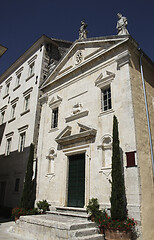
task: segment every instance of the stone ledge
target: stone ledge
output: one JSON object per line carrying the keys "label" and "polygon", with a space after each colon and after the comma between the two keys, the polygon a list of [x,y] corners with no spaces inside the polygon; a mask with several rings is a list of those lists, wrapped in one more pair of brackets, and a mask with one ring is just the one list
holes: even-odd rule
{"label": "stone ledge", "polygon": [[65,118],[66,122],[69,122],[77,119],[80,118],[87,116],[89,112],[88,110],[81,112],[71,116]]}
{"label": "stone ledge", "polygon": [[25,111],[20,114],[22,116],[31,111],[29,110],[31,109],[29,109]]}
{"label": "stone ledge", "polygon": [[9,123],[15,120],[17,118],[15,118],[15,117],[11,119],[7,122]]}
{"label": "stone ledge", "polygon": [[14,91],[20,87],[21,85],[20,84],[14,88],[13,91]]}

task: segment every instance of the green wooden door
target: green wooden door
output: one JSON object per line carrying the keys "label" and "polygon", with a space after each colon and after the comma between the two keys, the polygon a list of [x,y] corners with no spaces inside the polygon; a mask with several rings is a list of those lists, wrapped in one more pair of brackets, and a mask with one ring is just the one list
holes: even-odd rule
{"label": "green wooden door", "polygon": [[85,154],[77,154],[79,155],[74,155],[69,157],[69,169],[68,186],[68,206],[73,207],[84,207],[85,191]]}

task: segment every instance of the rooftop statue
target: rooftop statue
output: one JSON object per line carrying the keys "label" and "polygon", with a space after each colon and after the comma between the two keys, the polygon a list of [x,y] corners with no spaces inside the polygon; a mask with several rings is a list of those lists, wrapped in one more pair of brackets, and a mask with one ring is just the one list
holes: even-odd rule
{"label": "rooftop statue", "polygon": [[84,20],[82,21],[81,22],[81,26],[79,30],[79,39],[82,40],[87,38],[87,35],[88,31],[86,29],[87,25],[88,26],[85,22]]}
{"label": "rooftop statue", "polygon": [[118,35],[128,35],[129,33],[127,29],[126,28],[128,24],[127,19],[126,17],[122,16],[122,14],[120,13],[117,14],[118,18],[117,27],[116,26],[118,33]]}

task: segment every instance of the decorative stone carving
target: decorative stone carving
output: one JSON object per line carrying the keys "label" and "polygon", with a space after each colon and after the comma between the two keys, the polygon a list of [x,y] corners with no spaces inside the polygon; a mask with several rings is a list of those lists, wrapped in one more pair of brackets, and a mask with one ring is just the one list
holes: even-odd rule
{"label": "decorative stone carving", "polygon": [[49,149],[49,153],[46,157],[47,160],[48,158],[48,164],[47,175],[45,176],[49,176],[54,174],[54,163],[55,159],[57,156],[57,155],[54,148],[53,147]]}
{"label": "decorative stone carving", "polygon": [[49,150],[49,154],[45,157],[50,160],[54,159],[57,155],[54,148],[52,148]]}
{"label": "decorative stone carving", "polygon": [[126,51],[120,54],[116,57],[117,67],[118,70],[120,70],[120,68],[126,64],[129,64],[130,62],[130,55],[128,50],[126,50]]}
{"label": "decorative stone carving", "polygon": [[66,122],[69,122],[83,117],[87,116],[89,112],[88,110],[84,110],[86,111],[82,111],[76,114],[69,116],[65,118]]}
{"label": "decorative stone carving", "polygon": [[129,33],[127,29],[126,28],[128,24],[127,19],[126,17],[122,16],[122,14],[120,13],[117,14],[119,20],[118,20],[117,24],[117,28],[116,26],[118,33],[118,35],[129,35]]}
{"label": "decorative stone carving", "polygon": [[69,146],[76,145],[81,145],[86,144],[90,142],[94,142],[97,130],[96,129],[87,127],[78,123],[79,127],[83,129],[85,129],[75,134],[71,135],[71,129],[73,129],[69,126],[68,126],[56,137],[55,141],[63,147],[67,148]]}
{"label": "decorative stone carving", "polygon": [[112,139],[110,135],[105,135],[102,140],[102,143],[103,149],[111,149],[112,147]]}
{"label": "decorative stone carving", "polygon": [[85,22],[84,20],[82,21],[81,22],[81,26],[79,30],[79,40],[82,40],[87,38],[87,35],[88,31],[86,29],[87,25],[88,26]]}
{"label": "decorative stone carving", "polygon": [[96,148],[99,150],[99,157],[102,164],[102,169],[106,169],[111,168],[111,164],[112,152],[112,139],[111,135],[107,134],[106,135],[105,134],[101,140],[101,144]]}
{"label": "decorative stone carving", "polygon": [[82,108],[82,104],[80,103],[78,103],[73,106],[72,114],[70,115],[74,115],[80,112],[81,112]]}
{"label": "decorative stone carving", "polygon": [[106,72],[105,71],[103,75],[102,72],[98,77],[95,82],[95,86],[96,86],[100,88],[102,88],[107,85],[111,83],[111,81],[115,78],[115,74],[113,72],[107,71]]}
{"label": "decorative stone carving", "polygon": [[78,51],[76,54],[75,58],[76,64],[80,64],[83,60],[83,58],[82,51]]}
{"label": "decorative stone carving", "polygon": [[53,97],[49,103],[49,107],[52,109],[58,107],[62,101],[62,98],[61,97],[57,95],[58,96]]}
{"label": "decorative stone carving", "polygon": [[48,67],[49,73],[51,73],[56,66],[56,64],[54,60],[52,59],[51,59],[49,64]]}

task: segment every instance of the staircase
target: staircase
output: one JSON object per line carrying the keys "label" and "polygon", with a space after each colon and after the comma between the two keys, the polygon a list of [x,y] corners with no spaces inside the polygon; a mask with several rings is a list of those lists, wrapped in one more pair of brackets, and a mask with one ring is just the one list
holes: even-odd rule
{"label": "staircase", "polygon": [[88,221],[88,216],[85,209],[81,208],[65,207],[57,207],[55,211],[50,211],[46,213],[53,216],[58,216],[63,219],[64,219],[69,222],[69,221],[73,221],[71,226],[70,227],[70,235],[68,239],[73,240],[95,240],[101,240],[105,239],[103,237],[99,232],[98,228],[96,224],[90,221]]}
{"label": "staircase", "polygon": [[44,215],[22,216],[19,221],[17,221],[15,228],[15,233],[25,234],[34,240],[104,240],[104,235],[100,234],[98,228],[96,224],[88,220],[88,216],[85,209],[79,208],[61,207],[57,207],[55,210],[49,211]]}

